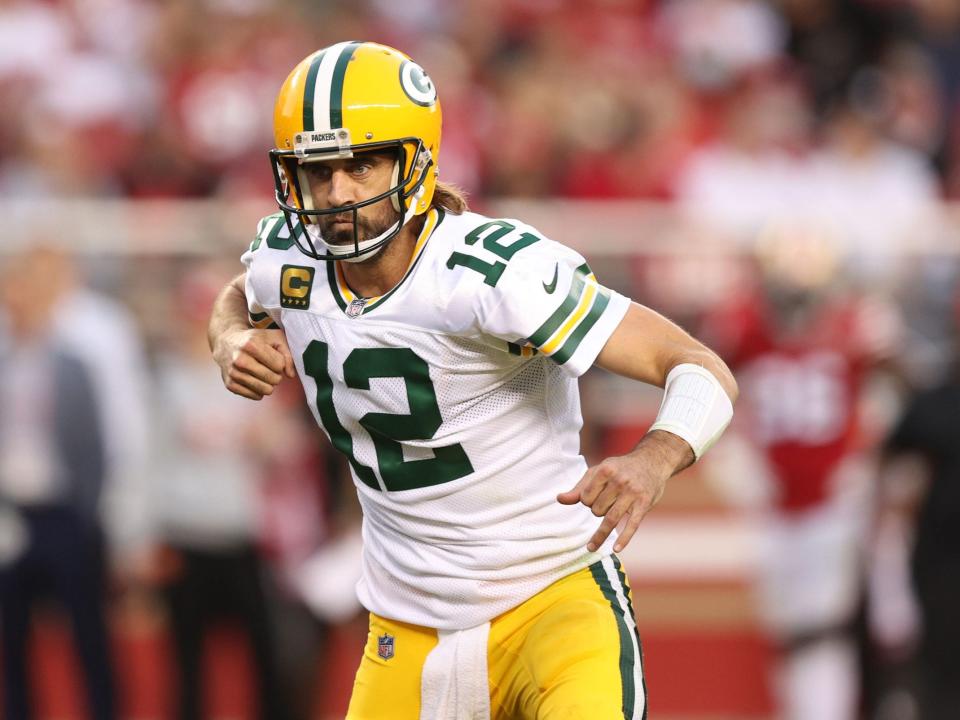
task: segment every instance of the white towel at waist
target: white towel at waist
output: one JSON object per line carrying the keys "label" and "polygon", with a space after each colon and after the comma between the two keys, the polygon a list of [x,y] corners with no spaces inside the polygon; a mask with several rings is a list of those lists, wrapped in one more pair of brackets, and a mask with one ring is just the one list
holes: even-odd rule
{"label": "white towel at waist", "polygon": [[490,720],[490,698],[487,665],[488,642],[490,622],[478,626],[458,631],[438,631],[439,642],[428,655],[424,664],[421,685],[421,707],[420,720]]}

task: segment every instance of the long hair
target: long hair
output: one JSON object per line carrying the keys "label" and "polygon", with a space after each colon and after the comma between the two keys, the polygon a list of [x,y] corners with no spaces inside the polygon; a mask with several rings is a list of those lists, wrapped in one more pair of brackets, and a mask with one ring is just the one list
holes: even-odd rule
{"label": "long hair", "polygon": [[452,214],[459,215],[469,210],[467,199],[465,193],[462,189],[455,185],[438,180],[436,184],[433,197],[431,202],[431,206],[441,208]]}

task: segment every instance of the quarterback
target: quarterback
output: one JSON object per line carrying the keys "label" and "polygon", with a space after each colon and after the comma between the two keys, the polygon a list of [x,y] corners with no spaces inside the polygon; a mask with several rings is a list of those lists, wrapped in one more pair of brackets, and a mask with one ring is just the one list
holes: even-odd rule
{"label": "quarterback", "polygon": [[[494,219],[471,213],[458,190],[437,180],[442,114],[435,87],[423,68],[393,48],[367,42],[343,42],[311,54],[295,67],[280,90],[275,110],[275,147],[270,153],[280,212],[262,219],[243,261],[246,270],[222,290],[210,319],[210,345],[228,390],[255,400],[271,393],[284,376],[300,375],[310,410],[334,446],[348,458],[364,515],[361,601],[370,612],[370,631],[348,709],[351,720],[432,720],[460,718],[642,718],[647,714],[641,650],[625,574],[616,556],[662,493],[668,478],[700,457],[729,423],[738,388],[720,358],[665,318],[600,285],[584,258],[517,219]],[[657,421],[632,453],[588,467],[578,448],[581,419],[577,378],[593,365],[666,389]]]}

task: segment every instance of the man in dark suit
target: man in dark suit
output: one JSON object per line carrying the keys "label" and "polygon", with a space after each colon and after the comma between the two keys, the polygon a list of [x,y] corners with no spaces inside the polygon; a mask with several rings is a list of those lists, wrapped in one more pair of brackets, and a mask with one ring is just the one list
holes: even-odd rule
{"label": "man in dark suit", "polygon": [[49,332],[56,293],[35,270],[29,253],[9,258],[0,274],[0,311],[6,331],[0,333],[0,421],[0,504],[19,529],[19,547],[8,547],[6,557],[0,558],[0,627],[2,634],[4,716],[9,720],[32,719],[27,656],[31,612],[41,594],[50,594],[62,604],[69,617],[86,685],[91,719],[110,720],[116,716],[113,680],[104,610],[105,574],[99,504],[105,473],[105,450],[100,417],[89,371],[78,358],[62,348]]}

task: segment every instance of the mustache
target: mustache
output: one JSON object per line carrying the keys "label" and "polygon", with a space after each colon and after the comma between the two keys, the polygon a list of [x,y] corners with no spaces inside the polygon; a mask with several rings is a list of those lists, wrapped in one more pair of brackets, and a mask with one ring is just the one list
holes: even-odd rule
{"label": "mustache", "polygon": [[[353,244],[355,235],[358,243],[383,233],[376,225],[366,218],[357,217],[355,221],[352,216],[345,217],[335,216],[329,216],[320,219],[319,225],[323,237],[329,242],[335,244]],[[339,222],[349,223],[349,227],[333,229],[334,225]]]}
{"label": "mustache", "polygon": [[[401,218],[400,213],[395,211],[388,213],[389,217],[366,217],[358,213],[348,212],[321,216],[316,219],[323,237],[329,242],[337,244],[345,244],[354,242],[354,230],[358,241],[362,241],[380,235],[385,232]],[[333,226],[338,223],[347,223],[351,227],[332,230]]]}
{"label": "mustache", "polygon": [[323,230],[327,230],[337,223],[355,224],[359,230],[369,225],[368,220],[358,215],[356,217],[351,214],[344,214],[342,215],[328,215],[317,218],[317,222]]}

